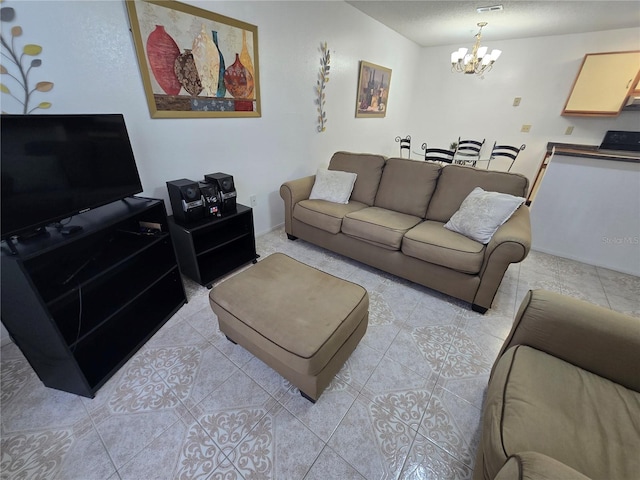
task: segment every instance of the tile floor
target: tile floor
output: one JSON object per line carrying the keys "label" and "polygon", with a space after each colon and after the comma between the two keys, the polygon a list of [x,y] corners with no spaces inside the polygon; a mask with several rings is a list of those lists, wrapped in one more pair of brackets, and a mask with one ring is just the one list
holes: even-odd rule
{"label": "tile floor", "polygon": [[249,353],[227,341],[217,330],[217,323],[207,301],[208,290],[186,280],[189,301],[91,400],[44,387],[13,343],[1,348],[1,449],[0,478],[80,480],[211,479],[449,479],[470,477],[479,436],[480,413],[489,371],[524,294],[531,288],[546,288],[640,316],[640,278],[534,252],[523,263],[510,267],[491,310],[484,316],[472,312],[466,304],[300,241],[288,241],[282,228],[257,238],[258,251],[263,257],[276,250],[366,287],[370,294],[370,327],[353,355],[315,405],[301,398],[295,388]]}

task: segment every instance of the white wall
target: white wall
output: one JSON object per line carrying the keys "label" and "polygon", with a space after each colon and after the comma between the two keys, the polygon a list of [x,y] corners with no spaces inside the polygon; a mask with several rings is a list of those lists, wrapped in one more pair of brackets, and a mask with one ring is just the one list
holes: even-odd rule
{"label": "white wall", "polygon": [[[460,45],[422,49],[344,2],[324,1],[293,1],[187,2],[258,26],[262,117],[242,119],[150,119],[124,4],[121,0],[83,2],[73,1],[3,1],[16,10],[14,25],[21,25],[24,34],[17,41],[43,45],[43,66],[31,72],[31,81],[52,80],[55,89],[36,98],[54,103],[48,113],[118,112],[125,115],[146,195],[165,199],[169,210],[165,181],[180,178],[201,179],[203,174],[221,171],[234,175],[240,202],[247,204],[251,195],[258,196],[254,216],[258,235],[282,223],[284,215],[278,189],[282,181],[313,173],[318,166],[325,166],[335,150],[365,151],[397,156],[398,147],[394,136],[412,134],[414,151],[425,141],[434,146],[447,146],[460,135],[487,139],[486,153],[494,140],[515,145],[528,144],[513,169],[533,179],[549,141],[599,144],[607,129],[638,130],[639,112],[623,112],[619,117],[607,119],[560,117],[560,113],[585,53],[637,49],[640,29],[632,29],[495,42],[487,30],[483,44],[504,50],[494,69],[482,79],[450,72],[449,53]],[[389,109],[385,119],[356,119],[354,113],[359,60],[369,61],[392,68]],[[332,55],[330,81],[326,90],[327,132],[316,133],[315,86],[320,57],[319,44],[327,40]],[[19,112],[17,104],[5,94],[1,96],[3,112]],[[519,133],[522,123],[533,125],[530,134]],[[568,125],[576,126],[572,136],[563,135]],[[515,96],[523,97],[520,107],[511,106]]]}
{"label": "white wall", "polygon": [[[546,150],[547,142],[573,143],[599,145],[607,130],[638,130],[640,123],[640,112],[623,112],[616,118],[597,118],[563,117],[561,113],[585,54],[599,52],[640,49],[640,29],[633,28],[610,31],[492,42],[489,28],[484,32],[482,44],[504,51],[491,72],[483,78],[450,72],[450,53],[461,46],[470,48],[474,39],[470,38],[468,44],[423,49],[420,54],[421,93],[406,128],[418,146],[424,141],[433,146],[447,146],[459,136],[486,139],[483,157],[488,155],[494,141],[518,146],[525,142],[526,148],[520,155],[512,170],[526,175],[533,180]],[[530,133],[520,133],[523,123],[532,125]],[[563,135],[568,126],[575,126],[572,136]],[[519,107],[512,106],[515,97],[523,98]],[[509,166],[496,164],[496,168]]]}
{"label": "white wall", "polygon": [[[2,4],[16,9],[16,20],[10,24],[22,26],[23,36],[16,41],[42,45],[43,66],[32,71],[32,81],[48,80],[56,84],[51,92],[39,94],[38,101],[50,101],[54,105],[46,113],[124,113],[142,180],[145,195],[164,199],[170,211],[165,181],[181,178],[200,180],[204,174],[220,171],[233,175],[238,192],[238,201],[248,205],[250,195],[257,195],[257,207],[254,212],[255,227],[258,235],[284,222],[283,205],[278,193],[282,181],[313,173],[320,166],[326,166],[333,151],[344,150],[392,153],[398,124],[412,108],[412,98],[408,87],[418,78],[415,60],[419,54],[419,47],[343,2],[248,2],[184,2],[256,25],[258,29],[262,117],[239,119],[150,119],[124,1],[36,1],[20,2],[9,0]],[[392,68],[391,90],[387,117],[383,119],[355,119],[355,105],[360,59]],[[319,45],[326,40],[331,52],[331,71],[326,93],[327,130],[323,134],[316,131],[315,90],[320,56]],[[16,102],[2,94],[2,111],[20,113]]]}
{"label": "white wall", "polygon": [[[241,119],[150,119],[123,1],[5,1],[2,6],[15,8],[17,18],[10,25],[21,25],[24,34],[16,42],[43,45],[42,66],[31,71],[30,82],[50,81],[56,84],[51,92],[36,95],[34,101],[51,101],[52,108],[44,113],[124,113],[146,195],[164,199],[170,212],[165,181],[180,178],[201,179],[203,174],[221,171],[234,175],[240,202],[247,204],[251,195],[258,196],[254,215],[257,234],[265,232],[284,222],[283,206],[277,190],[283,181],[306,175],[327,164],[331,154],[338,150],[375,152],[390,156],[398,154],[397,135],[412,134],[414,151],[423,143],[446,146],[460,135],[513,144],[527,143],[527,148],[514,170],[533,178],[542,159],[548,141],[599,144],[607,129],[638,130],[639,113],[627,111],[616,118],[602,119],[560,117],[560,113],[585,53],[637,49],[640,28],[583,34],[494,42],[488,29],[483,44],[504,50],[494,70],[483,79],[449,73],[450,52],[461,45],[422,49],[343,2],[286,1],[186,2],[258,26],[262,118]],[[392,68],[389,108],[385,119],[355,119],[355,109],[358,63],[361,59]],[[320,57],[319,44],[327,41],[332,55],[330,80],[326,92],[327,132],[316,133],[315,86]],[[22,109],[4,93],[0,97],[2,111],[18,114]],[[523,122],[534,126],[529,134],[519,133]],[[568,125],[576,126],[572,137],[562,135]],[[522,97],[521,107],[511,107],[514,96]]]}
{"label": "white wall", "polygon": [[555,154],[546,170],[545,176],[531,209],[531,224],[534,235],[532,248],[543,252],[640,276],[640,163],[601,160]]}

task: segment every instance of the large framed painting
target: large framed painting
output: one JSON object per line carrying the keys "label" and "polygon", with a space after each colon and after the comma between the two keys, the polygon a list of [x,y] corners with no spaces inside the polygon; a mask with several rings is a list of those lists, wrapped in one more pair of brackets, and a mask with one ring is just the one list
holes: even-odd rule
{"label": "large framed painting", "polygon": [[356,112],[356,117],[361,118],[371,117],[376,118],[381,118],[385,117],[387,109],[390,83],[392,70],[369,62],[361,61],[360,66]]}
{"label": "large framed painting", "polygon": [[247,23],[175,1],[127,0],[126,4],[148,105],[152,118],[245,117],[261,117],[257,27]]}

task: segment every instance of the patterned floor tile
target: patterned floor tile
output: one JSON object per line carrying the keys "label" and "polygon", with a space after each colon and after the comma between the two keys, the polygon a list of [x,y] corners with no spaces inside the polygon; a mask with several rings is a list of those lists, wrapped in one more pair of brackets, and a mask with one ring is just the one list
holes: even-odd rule
{"label": "patterned floor tile", "polygon": [[31,378],[35,377],[35,373],[25,358],[21,355],[17,358],[3,358],[2,365],[2,369],[0,375],[0,404],[7,405],[9,401],[18,395],[27,382]]}
{"label": "patterned floor tile", "polygon": [[403,365],[423,377],[437,376],[442,368],[453,337],[444,340],[448,332],[454,333],[458,330],[454,327],[436,326],[434,327],[422,327],[413,329],[401,328],[385,355]]}
{"label": "patterned floor tile", "polygon": [[504,341],[488,334],[460,329],[452,342],[440,374],[445,378],[465,378],[488,374]]}
{"label": "patterned floor tile", "polygon": [[437,446],[423,436],[418,434],[412,446],[400,476],[400,480],[467,480],[472,478],[472,470],[466,465],[459,461]]}
{"label": "patterned floor tile", "polygon": [[221,449],[225,455],[229,455],[244,438],[277,402],[261,387],[246,374],[239,372],[227,380],[197,405],[189,410],[199,423]]}
{"label": "patterned floor tile", "polygon": [[267,413],[249,433],[229,456],[229,459],[246,479],[302,479],[310,469],[325,444],[307,428],[286,409],[280,405],[276,407]]}
{"label": "patterned floor tile", "polygon": [[332,449],[326,445],[309,472],[304,478],[304,480],[324,480],[333,479],[366,480],[359,473]]}
{"label": "patterned floor tile", "polygon": [[[235,344],[227,339],[225,335],[218,330],[216,330],[215,334],[209,338],[209,341],[230,360],[237,366],[241,368],[255,357],[242,346]],[[214,316],[216,324],[217,324],[217,317]]]}
{"label": "patterned floor tile", "polygon": [[401,471],[416,433],[402,421],[375,403],[359,395],[327,445],[336,452],[363,476],[368,479],[396,479]]}
{"label": "patterned floor tile", "polygon": [[480,420],[481,410],[444,389],[436,387],[422,420],[419,430],[419,433],[466,465],[472,468],[480,436]]}
{"label": "patterned floor tile", "polygon": [[87,412],[78,396],[64,392],[45,387],[35,374],[26,379],[20,389],[20,394],[7,399],[6,403],[2,402],[2,434],[22,431],[55,430],[68,427],[84,429],[89,419]]}
{"label": "patterned floor tile", "polygon": [[[118,471],[122,480],[139,480],[144,479],[165,480],[209,479],[220,463],[226,460],[220,449],[196,421],[188,422],[180,420],[170,426],[141,452]],[[154,465],[153,472],[148,471],[150,465]]]}
{"label": "patterned floor tile", "polygon": [[336,376],[343,380],[357,391],[360,392],[368,380],[370,376],[383,358],[384,352],[371,348],[366,343],[361,342],[347,360]]}
{"label": "patterned floor tile", "polygon": [[163,410],[159,411],[151,411],[114,415],[110,416],[95,426],[117,468],[121,468],[124,464],[128,462],[168,428],[179,420],[179,416],[172,410]]}
{"label": "patterned floor tile", "polygon": [[[210,306],[208,300],[206,306],[192,314],[186,317],[186,321],[194,328],[205,338],[209,339],[214,336],[215,336],[218,330],[218,325],[217,318]],[[208,291],[204,295],[208,298]]]}
{"label": "patterned floor tile", "polygon": [[408,426],[417,429],[430,398],[431,393],[435,385],[437,376],[423,377],[401,364],[386,356],[385,356],[371,376],[360,394],[378,405],[386,411],[400,419]]}
{"label": "patterned floor tile", "polygon": [[61,467],[57,473],[56,479],[63,480],[79,479],[86,480],[104,480],[108,479],[114,475],[116,469],[100,437],[95,429],[91,428],[88,432],[81,436],[74,436],[72,445],[64,457],[61,463]]}
{"label": "patterned floor tile", "polygon": [[284,406],[289,411],[318,437],[325,442],[329,439],[357,397],[359,393],[338,378],[325,390],[314,404],[301,396],[298,389],[293,389]]}
{"label": "patterned floor tile", "polygon": [[[509,266],[491,309],[484,316],[471,311],[468,304],[301,241],[289,241],[281,227],[255,239],[261,259],[276,250],[368,288],[370,299],[370,320],[366,335],[315,405],[303,399],[291,384],[243,348],[228,341],[219,331],[216,317],[209,307],[208,289],[184,277],[188,302],[90,400],[44,387],[13,342],[1,347],[1,478],[49,478],[63,480],[94,480],[200,478],[204,480],[247,480],[251,478],[322,479],[470,479],[480,426],[480,414],[491,367],[528,288],[545,288],[604,305],[640,317],[640,278],[533,251],[523,262]],[[251,266],[249,265],[215,281],[215,285]]]}
{"label": "patterned floor tile", "polygon": [[244,365],[243,370],[249,376],[272,396],[276,399],[280,399],[288,393],[293,388],[292,384],[269,366],[256,357],[254,357]]}
{"label": "patterned floor tile", "polygon": [[3,479],[18,478],[54,478],[55,474],[61,467],[63,460],[73,444],[73,432],[66,430],[47,430],[30,433],[4,434],[0,444],[2,452],[0,463],[0,469]]}
{"label": "patterned floor tile", "polygon": [[482,409],[489,380],[489,373],[481,375],[457,378],[447,378],[442,376],[438,379],[437,386],[446,390],[465,400],[478,409]]}

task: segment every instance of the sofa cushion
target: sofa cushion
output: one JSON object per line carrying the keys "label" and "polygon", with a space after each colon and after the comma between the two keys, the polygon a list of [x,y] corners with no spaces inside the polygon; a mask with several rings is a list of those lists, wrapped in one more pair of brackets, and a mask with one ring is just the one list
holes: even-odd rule
{"label": "sofa cushion", "polygon": [[462,272],[472,274],[478,274],[483,264],[485,249],[485,245],[444,228],[443,222],[425,221],[406,232],[402,245],[402,252],[406,255]]}
{"label": "sofa cushion", "polygon": [[421,221],[419,217],[409,215],[390,210],[383,209],[378,207],[369,207],[346,214],[342,224],[342,232],[345,234],[391,250],[399,250],[405,233]]}
{"label": "sofa cushion", "polygon": [[397,158],[391,158],[386,161],[374,205],[378,207],[424,218],[442,168],[439,164],[428,162]]}
{"label": "sofa cushion", "polygon": [[493,480],[590,480],[589,478],[566,465],[554,459],[536,452],[522,452],[518,454],[511,456],[507,462]]}
{"label": "sofa cushion", "polygon": [[534,451],[556,459],[592,479],[617,479],[636,478],[640,468],[640,456],[636,454],[640,441],[640,394],[543,352],[524,345],[519,345],[507,350],[498,363],[487,392],[483,422],[484,437],[482,445],[487,473],[493,479],[509,456],[521,452]]}
{"label": "sofa cushion", "polygon": [[373,205],[380,181],[386,158],[380,155],[351,153],[347,152],[336,152],[332,157],[328,169],[356,173],[357,177],[351,196],[351,200],[363,203],[369,206]]}
{"label": "sofa cushion", "polygon": [[332,170],[318,169],[315,178],[314,184],[308,199],[320,199],[336,203],[347,204],[351,195],[357,175],[351,172],[335,171]]}
{"label": "sofa cushion", "polygon": [[323,200],[302,200],[295,205],[293,213],[294,218],[304,223],[334,234],[336,234],[340,232],[344,216],[351,212],[368,207],[360,202],[351,201],[347,204],[341,204],[330,202]]}
{"label": "sofa cushion", "polygon": [[480,243],[487,244],[500,226],[510,218],[518,207],[524,203],[525,198],[497,192],[487,192],[477,186],[465,199],[458,210],[443,227],[466,236]]}
{"label": "sofa cushion", "polygon": [[490,191],[510,194],[515,196],[526,197],[528,190],[528,178],[522,175],[513,173],[484,170],[460,165],[446,165],[442,170],[437,186],[427,210],[426,219],[446,223],[460,207],[463,201],[475,187],[480,187],[486,191]]}

